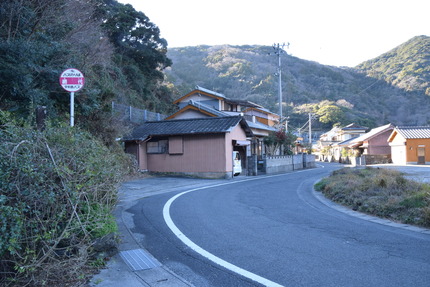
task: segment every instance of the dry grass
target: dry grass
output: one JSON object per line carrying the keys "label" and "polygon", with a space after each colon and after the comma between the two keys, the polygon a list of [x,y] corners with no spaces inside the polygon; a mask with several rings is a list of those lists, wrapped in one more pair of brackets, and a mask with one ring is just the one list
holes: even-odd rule
{"label": "dry grass", "polygon": [[399,172],[394,170],[374,168],[357,169],[343,168],[332,173],[330,177],[325,178],[315,185],[315,189],[322,192],[326,197],[340,204],[350,207],[354,210],[399,222],[425,227],[430,227],[430,185],[414,181],[408,180]]}

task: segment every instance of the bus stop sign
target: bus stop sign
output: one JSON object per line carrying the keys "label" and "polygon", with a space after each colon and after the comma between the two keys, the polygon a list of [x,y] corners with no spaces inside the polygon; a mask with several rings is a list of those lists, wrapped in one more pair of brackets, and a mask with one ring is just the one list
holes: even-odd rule
{"label": "bus stop sign", "polygon": [[84,85],[85,81],[83,73],[76,69],[65,69],[60,76],[60,84],[63,88],[64,89],[69,92],[75,92],[81,90]]}

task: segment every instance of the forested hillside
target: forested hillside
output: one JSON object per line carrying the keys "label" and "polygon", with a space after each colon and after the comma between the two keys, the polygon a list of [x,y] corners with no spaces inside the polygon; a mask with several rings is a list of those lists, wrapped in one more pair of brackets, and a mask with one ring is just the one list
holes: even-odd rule
{"label": "forested hillside", "polygon": [[[424,93],[429,86],[428,60],[430,56],[428,37],[416,37],[399,48],[411,67],[424,67],[414,70],[414,81],[408,80],[409,86],[400,85],[395,80],[405,73],[399,72],[397,78],[394,78],[396,71],[381,67],[378,74],[369,72],[373,63],[377,64],[377,59],[355,68],[351,68],[327,66],[297,58],[286,54],[282,54],[283,114],[289,116],[291,125],[299,126],[305,122],[309,112],[317,113],[321,128],[328,128],[337,123],[345,124],[353,122],[372,127],[390,122],[397,125],[417,125],[428,124],[430,120],[430,97]],[[165,71],[169,80],[174,84],[178,91],[177,96],[189,92],[196,84],[224,94],[228,97],[250,100],[277,112],[278,106],[277,78],[274,74],[277,69],[277,57],[269,54],[274,48],[266,46],[225,46],[201,46],[169,49],[167,54],[174,64]],[[396,63],[400,66],[405,60],[397,58]],[[393,55],[382,55],[388,59],[392,59]]]}
{"label": "forested hillside", "polygon": [[395,86],[408,91],[414,91],[421,92],[430,97],[430,37],[426,36],[417,36],[396,48],[374,59],[365,62],[356,67],[361,71],[365,72],[368,76],[383,80]]}

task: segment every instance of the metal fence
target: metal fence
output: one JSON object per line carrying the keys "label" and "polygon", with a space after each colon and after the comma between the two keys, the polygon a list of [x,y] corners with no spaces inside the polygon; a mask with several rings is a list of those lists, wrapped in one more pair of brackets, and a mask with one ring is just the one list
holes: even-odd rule
{"label": "metal fence", "polygon": [[112,102],[112,113],[121,120],[125,121],[129,121],[137,124],[141,124],[147,121],[155,121],[164,120],[167,116],[159,113],[155,113],[147,110],[144,110]]}

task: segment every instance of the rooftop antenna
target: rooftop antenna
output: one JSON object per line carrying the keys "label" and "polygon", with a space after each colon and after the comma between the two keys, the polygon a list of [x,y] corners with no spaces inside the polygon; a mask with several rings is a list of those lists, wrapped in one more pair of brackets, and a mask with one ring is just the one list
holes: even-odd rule
{"label": "rooftop antenna", "polygon": [[274,51],[273,53],[269,53],[269,55],[273,55],[274,54],[278,56],[278,67],[276,75],[278,76],[278,88],[279,108],[279,114],[280,118],[279,121],[281,124],[282,118],[282,92],[281,73],[281,55],[282,53],[286,53],[284,50],[285,45],[288,49],[290,43],[284,44],[286,43],[281,44],[277,43],[272,45]]}

